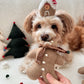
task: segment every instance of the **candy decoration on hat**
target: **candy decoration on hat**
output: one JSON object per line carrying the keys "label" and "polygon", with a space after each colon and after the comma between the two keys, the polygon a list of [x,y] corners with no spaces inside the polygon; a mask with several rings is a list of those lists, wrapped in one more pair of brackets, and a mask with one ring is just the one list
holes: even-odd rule
{"label": "candy decoration on hat", "polygon": [[55,15],[56,9],[56,4],[57,4],[56,0],[42,0],[42,2],[40,4],[39,8],[41,16],[47,17],[45,16],[51,16]]}
{"label": "candy decoration on hat", "polygon": [[56,0],[52,0],[53,4],[57,4]]}

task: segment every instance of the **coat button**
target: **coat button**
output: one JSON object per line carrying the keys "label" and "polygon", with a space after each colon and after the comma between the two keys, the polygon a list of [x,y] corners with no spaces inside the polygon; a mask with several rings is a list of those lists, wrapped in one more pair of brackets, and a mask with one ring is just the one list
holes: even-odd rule
{"label": "coat button", "polygon": [[51,41],[52,44],[54,41]]}
{"label": "coat button", "polygon": [[45,54],[46,57],[48,57],[48,54]]}
{"label": "coat button", "polygon": [[42,60],[42,64],[45,64],[47,62],[43,61]]}
{"label": "coat button", "polygon": [[45,71],[45,68],[41,68],[42,71]]}
{"label": "coat button", "polygon": [[42,78],[42,76],[39,77]]}

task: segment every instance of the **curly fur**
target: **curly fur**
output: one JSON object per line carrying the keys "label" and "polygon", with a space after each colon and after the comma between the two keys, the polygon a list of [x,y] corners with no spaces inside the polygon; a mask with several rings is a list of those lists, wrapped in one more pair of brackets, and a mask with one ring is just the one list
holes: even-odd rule
{"label": "curly fur", "polygon": [[[51,40],[54,38],[56,38],[55,42],[56,40],[59,42],[54,45],[61,47],[66,50],[70,50],[69,47],[67,40],[67,35],[73,30],[74,24],[72,17],[66,12],[61,10],[62,11],[57,11],[55,16],[43,17],[39,16],[39,11],[35,11],[35,10],[29,14],[26,18],[24,23],[24,27],[27,32],[31,34],[33,39],[34,39],[34,43],[32,45],[30,49],[30,53],[32,48],[33,50],[37,49],[39,47],[39,43],[44,41],[41,40],[41,35],[46,34],[50,35],[49,36],[49,38],[47,42],[53,41]],[[69,64],[72,60],[73,56],[72,58],[72,54],[68,55],[70,56],[65,55],[67,56],[62,56],[62,55],[58,53],[59,55],[57,60],[56,65],[60,65],[61,66],[67,64]],[[28,59],[28,54],[27,54],[22,65],[21,66],[20,71],[27,71],[28,67],[28,64],[32,62],[33,61]],[[53,24],[57,25],[58,30],[54,29],[51,28],[51,25]],[[37,27],[38,24],[41,24],[41,28],[39,30]]]}
{"label": "curly fur", "polygon": [[[70,50],[71,49],[72,51],[81,49],[84,53],[84,33],[83,22],[81,19],[81,24],[78,25],[78,22],[76,27],[74,24],[74,22],[71,16],[66,12],[61,10],[62,11],[57,11],[56,14],[56,16],[47,17],[43,17],[39,16],[38,12],[40,11],[35,11],[35,10],[29,14],[26,18],[24,23],[24,27],[27,32],[31,34],[33,39],[34,39],[34,43],[32,45],[30,49],[30,51],[33,50],[37,49],[39,46],[39,42],[42,42],[41,37],[41,35],[46,33],[47,34],[49,35],[49,39],[47,40],[51,41],[52,39],[52,38],[56,37],[56,39],[59,39],[59,43],[55,44],[58,46],[62,46],[61,47],[66,50]],[[71,53],[69,56],[62,56],[62,54],[58,54],[60,55],[57,60],[56,65],[57,66],[68,64],[71,62],[73,57]],[[20,68],[21,71],[27,71],[28,67],[28,64],[33,62],[31,61],[33,60],[29,60],[28,57],[28,53],[25,58],[23,63]],[[58,32],[55,30],[51,29],[51,28],[50,24],[51,26],[53,22],[54,23],[56,24],[58,28]],[[41,29],[37,29],[36,26],[40,23],[42,27]],[[60,40],[58,36],[60,36],[61,39]]]}

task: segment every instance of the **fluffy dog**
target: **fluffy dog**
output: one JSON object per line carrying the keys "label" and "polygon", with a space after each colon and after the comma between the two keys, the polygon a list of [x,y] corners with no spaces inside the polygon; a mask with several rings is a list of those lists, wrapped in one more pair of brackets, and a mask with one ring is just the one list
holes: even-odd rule
{"label": "fluffy dog", "polygon": [[[24,27],[27,32],[31,34],[34,41],[34,42],[31,47],[30,51],[38,48],[40,44],[40,42],[46,43],[51,42],[52,42],[52,39],[55,38],[56,38],[56,42],[57,41],[55,45],[58,47],[60,47],[66,50],[70,50],[69,47],[67,39],[68,34],[70,34],[74,27],[74,23],[72,18],[67,12],[63,11],[57,11],[55,16],[44,17],[40,16],[38,12],[40,11],[34,11],[30,13],[26,18],[24,23]],[[57,66],[55,67],[60,66],[70,63],[72,60],[72,54],[66,55],[63,54],[58,52],[59,55],[57,59],[56,65]],[[24,62],[21,66],[20,70],[23,71],[27,71],[28,67],[28,63],[30,63],[31,62],[32,64],[32,61],[28,59],[28,54],[27,54],[24,60]]]}

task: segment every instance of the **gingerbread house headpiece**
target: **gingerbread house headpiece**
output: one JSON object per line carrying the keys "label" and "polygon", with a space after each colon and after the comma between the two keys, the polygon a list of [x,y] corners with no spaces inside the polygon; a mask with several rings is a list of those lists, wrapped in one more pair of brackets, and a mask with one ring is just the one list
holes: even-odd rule
{"label": "gingerbread house headpiece", "polygon": [[42,17],[53,16],[55,15],[57,2],[55,1],[57,0],[42,0],[39,7],[40,14]]}

